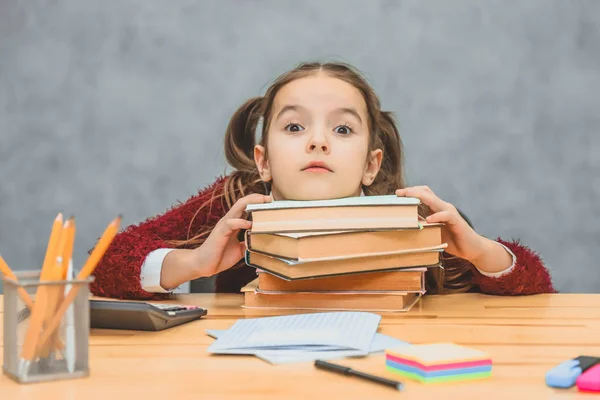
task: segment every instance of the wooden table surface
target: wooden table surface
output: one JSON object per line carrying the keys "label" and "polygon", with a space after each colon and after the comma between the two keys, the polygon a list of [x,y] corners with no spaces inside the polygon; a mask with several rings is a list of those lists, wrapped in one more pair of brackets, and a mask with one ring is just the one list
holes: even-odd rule
{"label": "wooden table surface", "polygon": [[[499,297],[470,294],[427,296],[409,313],[383,313],[379,332],[413,343],[450,341],[488,351],[493,360],[492,377],[481,381],[432,385],[426,385],[400,378],[405,384],[405,390],[401,392],[360,380],[315,369],[312,363],[273,365],[251,356],[210,355],[205,351],[213,339],[205,334],[205,329],[227,329],[238,319],[282,314],[281,312],[248,310],[241,308],[244,298],[240,295],[208,294],[180,295],[171,302],[195,304],[208,309],[209,314],[203,319],[160,332],[146,332],[90,330],[90,377],[68,381],[19,385],[4,375],[0,376],[0,399],[88,399],[98,398],[175,399],[223,399],[239,397],[246,399],[314,399],[351,398],[362,399],[379,398],[428,399],[541,399],[596,398],[589,394],[578,393],[577,389],[562,390],[545,387],[544,372],[563,361],[583,354],[600,356],[600,295],[573,294],[541,295],[521,297]],[[384,369],[384,355],[378,355],[337,361],[364,371],[394,377]]]}

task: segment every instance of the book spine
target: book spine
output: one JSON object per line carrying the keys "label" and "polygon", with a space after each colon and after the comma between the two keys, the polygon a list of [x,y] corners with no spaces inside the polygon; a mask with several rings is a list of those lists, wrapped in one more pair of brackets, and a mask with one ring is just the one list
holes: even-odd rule
{"label": "book spine", "polygon": [[251,232],[249,229],[245,231],[244,235],[244,239],[246,247],[246,249],[250,250],[251,248]]}

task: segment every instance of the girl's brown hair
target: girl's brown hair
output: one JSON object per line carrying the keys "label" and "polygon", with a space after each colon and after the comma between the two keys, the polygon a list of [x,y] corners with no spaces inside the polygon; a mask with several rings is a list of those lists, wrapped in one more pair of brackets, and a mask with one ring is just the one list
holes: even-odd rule
{"label": "girl's brown hair", "polygon": [[[225,134],[225,153],[228,163],[235,169],[227,178],[221,194],[216,195],[199,209],[196,215],[205,207],[210,207],[218,197],[222,197],[228,209],[240,198],[253,193],[267,194],[270,189],[268,184],[262,181],[253,158],[257,128],[262,121],[260,143],[266,150],[273,102],[279,90],[291,81],[318,73],[322,73],[342,80],[352,85],[360,91],[365,101],[368,112],[368,125],[370,133],[369,150],[383,149],[383,157],[381,167],[373,184],[362,188],[366,195],[376,195],[393,194],[396,189],[405,187],[404,176],[404,156],[402,144],[394,118],[390,112],[382,111],[379,99],[372,88],[356,69],[344,63],[319,63],[314,62],[301,64],[292,70],[279,76],[266,91],[264,96],[251,98],[239,107],[230,120]],[[465,291],[470,288],[469,267],[460,263],[457,267],[433,268],[427,278],[428,291],[433,293]],[[214,226],[205,226],[203,230],[188,240],[176,243],[188,247],[200,246],[212,230]],[[425,217],[431,213],[426,206],[422,206],[419,213]]]}

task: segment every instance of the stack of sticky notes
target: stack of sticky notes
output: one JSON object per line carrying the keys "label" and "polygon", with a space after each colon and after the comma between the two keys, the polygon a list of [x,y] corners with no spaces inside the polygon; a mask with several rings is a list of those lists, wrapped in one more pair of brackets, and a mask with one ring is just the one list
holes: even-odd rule
{"label": "stack of sticky notes", "polygon": [[386,349],[386,370],[423,383],[436,383],[471,380],[484,378],[491,376],[492,361],[488,355],[478,350],[450,343],[435,343],[431,344],[422,344],[403,346],[393,349]]}

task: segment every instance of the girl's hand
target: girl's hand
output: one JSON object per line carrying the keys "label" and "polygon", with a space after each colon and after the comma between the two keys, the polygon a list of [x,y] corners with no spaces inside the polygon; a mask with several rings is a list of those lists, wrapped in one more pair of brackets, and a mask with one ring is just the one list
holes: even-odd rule
{"label": "girl's hand", "polygon": [[231,267],[244,257],[245,244],[238,241],[237,236],[238,232],[242,229],[250,229],[252,226],[252,222],[242,218],[247,205],[252,204],[264,203],[272,201],[272,197],[259,194],[252,194],[239,199],[231,208],[224,217],[221,218],[204,243],[193,251],[196,252],[195,257],[199,267],[201,276],[211,276]]}
{"label": "girl's hand", "polygon": [[448,244],[446,251],[453,255],[467,260],[471,262],[480,258],[486,250],[486,243],[485,238],[476,233],[462,217],[453,205],[438,198],[430,188],[426,186],[417,186],[397,190],[396,195],[402,197],[412,197],[419,198],[421,202],[428,206],[433,213],[425,219],[427,223],[444,223],[442,230],[442,242]]}

